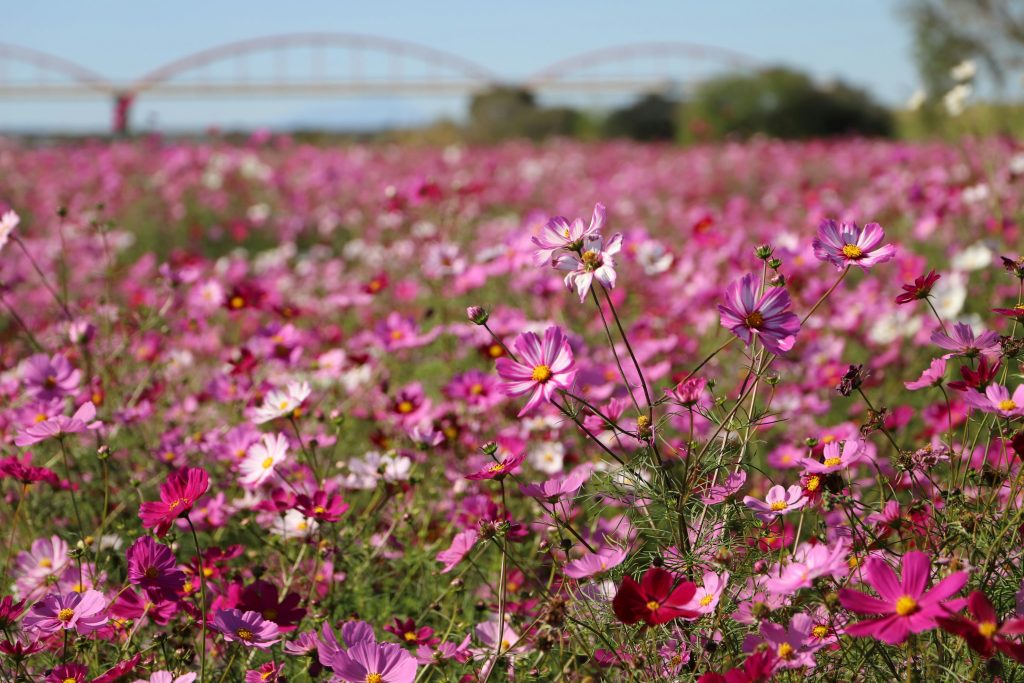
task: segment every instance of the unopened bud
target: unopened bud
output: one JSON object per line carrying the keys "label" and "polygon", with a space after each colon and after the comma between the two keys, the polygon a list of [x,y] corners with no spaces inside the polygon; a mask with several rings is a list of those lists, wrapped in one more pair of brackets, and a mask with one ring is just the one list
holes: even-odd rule
{"label": "unopened bud", "polygon": [[764,245],[760,245],[755,248],[755,253],[758,258],[762,260],[766,260],[770,258],[772,254],[772,246],[765,244]]}
{"label": "unopened bud", "polygon": [[485,309],[479,306],[471,306],[466,309],[468,319],[473,323],[477,325],[483,325],[489,320],[489,314]]}

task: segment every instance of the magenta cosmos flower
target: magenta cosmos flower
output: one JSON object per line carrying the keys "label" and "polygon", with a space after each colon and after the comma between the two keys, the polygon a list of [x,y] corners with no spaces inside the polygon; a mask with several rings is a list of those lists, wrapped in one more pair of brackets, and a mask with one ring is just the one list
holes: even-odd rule
{"label": "magenta cosmos flower", "polygon": [[107,623],[106,609],[107,601],[101,592],[88,590],[82,593],[69,592],[64,594],[51,594],[32,607],[23,620],[23,626],[28,629],[36,630],[46,633],[53,633],[63,630],[74,630],[81,634],[87,634],[98,629]]}
{"label": "magenta cosmos flower", "polygon": [[568,389],[572,384],[576,375],[574,360],[567,338],[559,327],[551,326],[545,331],[543,343],[534,332],[521,333],[512,344],[519,357],[518,361],[500,357],[497,361],[498,374],[505,380],[503,388],[508,395],[517,396],[533,391],[531,398],[519,413],[519,417],[524,416],[543,402],[550,402],[558,389]]}
{"label": "magenta cosmos flower", "polygon": [[81,372],[73,367],[65,357],[59,354],[48,357],[44,354],[36,354],[25,360],[22,369],[22,376],[26,391],[29,395],[42,400],[60,398],[74,393],[78,388],[81,377]]}
{"label": "magenta cosmos flower", "polygon": [[535,261],[538,266],[551,263],[559,250],[577,250],[582,246],[584,238],[594,233],[598,233],[603,229],[606,218],[606,210],[603,204],[597,203],[594,208],[592,218],[589,226],[585,226],[581,218],[576,218],[571,224],[565,217],[559,216],[552,217],[544,227],[540,235],[532,238],[532,243],[538,248],[534,253]]}
{"label": "magenta cosmos flower", "polygon": [[917,390],[935,386],[939,386],[943,383],[947,362],[945,358],[941,357],[932,361],[928,369],[924,370],[919,379],[904,383],[906,388],[910,390]]}
{"label": "magenta cosmos flower", "polygon": [[172,474],[168,478],[160,487],[160,501],[148,501],[140,504],[139,515],[145,528],[152,528],[158,537],[163,537],[176,519],[188,513],[196,502],[207,490],[209,486],[208,474],[201,468],[184,468]]}
{"label": "magenta cosmos flower", "polygon": [[489,479],[502,478],[516,469],[525,460],[526,454],[524,451],[517,454],[510,455],[499,462],[494,463],[472,474],[466,476],[465,478],[469,480],[484,480]]}
{"label": "magenta cosmos flower", "polygon": [[129,583],[140,586],[151,596],[157,598],[173,599],[182,588],[185,581],[185,574],[178,569],[176,559],[171,549],[158,543],[150,536],[142,536],[127,550],[128,579]]}
{"label": "magenta cosmos flower", "polygon": [[330,665],[336,677],[349,683],[412,683],[416,677],[417,665],[416,659],[401,646],[391,643],[364,642],[356,643],[347,650],[339,650],[335,655]]}
{"label": "magenta cosmos flower", "polygon": [[721,316],[721,324],[747,345],[751,344],[756,335],[771,353],[780,354],[790,350],[793,346],[800,328],[800,319],[790,311],[791,299],[783,288],[771,288],[758,298],[757,291],[759,286],[757,277],[749,273],[728,286],[725,297],[726,303],[717,306]]}
{"label": "magenta cosmos flower", "polygon": [[556,269],[567,272],[564,278],[564,282],[568,290],[575,289],[582,304],[589,292],[595,278],[607,288],[614,288],[617,276],[613,257],[621,250],[622,235],[617,233],[605,244],[601,235],[597,234],[588,235],[583,240],[580,252],[569,251],[557,257],[554,263]]}
{"label": "magenta cosmos flower", "polygon": [[746,496],[742,499],[745,505],[755,511],[755,515],[764,522],[770,522],[778,516],[803,507],[807,502],[800,485],[794,484],[787,489],[780,485],[773,486],[769,491],[764,502],[751,496]]}
{"label": "magenta cosmos flower", "polygon": [[1000,348],[999,335],[992,331],[986,331],[976,336],[971,326],[965,323],[955,323],[952,335],[938,330],[933,333],[930,338],[932,343],[951,352],[945,356],[946,358],[956,355],[961,355],[972,357],[980,353],[990,355],[997,355]]}
{"label": "magenta cosmos flower", "polygon": [[966,584],[968,577],[967,572],[956,572],[939,581],[931,590],[926,591],[931,565],[929,557],[924,552],[912,551],[905,554],[902,564],[902,582],[882,559],[872,557],[867,560],[865,571],[867,583],[879,594],[879,598],[847,588],[839,590],[840,603],[847,609],[857,613],[874,615],[878,617],[848,625],[845,630],[846,634],[858,637],[872,637],[889,644],[902,643],[909,634],[922,632],[937,627],[936,618],[960,610],[966,601],[962,599],[946,601]]}
{"label": "magenta cosmos flower", "polygon": [[454,569],[473,548],[478,538],[478,531],[474,528],[470,528],[461,532],[455,536],[450,547],[438,553],[435,558],[437,562],[441,562],[445,565],[442,569],[440,573],[447,573]]}
{"label": "magenta cosmos flower", "polygon": [[823,461],[821,462],[813,458],[805,458],[803,462],[805,471],[811,473],[820,474],[836,472],[863,461],[867,457],[864,451],[864,444],[860,439],[847,441],[842,443],[834,441],[825,445],[823,451]]}
{"label": "magenta cosmos flower", "polygon": [[15,438],[15,445],[22,447],[34,444],[47,439],[97,429],[103,424],[95,419],[97,413],[94,405],[91,401],[85,403],[70,417],[59,415],[42,420],[19,431]]}
{"label": "magenta cosmos flower", "polygon": [[1024,416],[1024,384],[1019,385],[1014,391],[1012,395],[1005,386],[997,384],[991,384],[986,389],[984,394],[973,391],[969,391],[963,394],[964,401],[969,405],[985,412],[994,413],[1004,417]]}
{"label": "magenta cosmos flower", "polygon": [[227,642],[240,642],[247,647],[253,647],[259,649],[266,649],[280,640],[280,632],[277,624],[263,618],[259,612],[253,611],[243,611],[236,609],[219,609],[211,623],[211,627],[222,634]]}
{"label": "magenta cosmos flower", "polygon": [[835,221],[826,219],[819,225],[818,236],[813,243],[815,256],[821,260],[830,262],[840,270],[853,265],[864,269],[891,260],[895,255],[895,245],[879,246],[885,236],[883,228],[877,223],[870,223],[861,228],[853,222],[842,222],[837,225]]}

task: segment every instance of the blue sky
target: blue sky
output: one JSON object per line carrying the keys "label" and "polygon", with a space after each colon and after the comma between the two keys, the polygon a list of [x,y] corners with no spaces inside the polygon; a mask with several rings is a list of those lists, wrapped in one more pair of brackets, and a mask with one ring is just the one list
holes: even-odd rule
{"label": "blue sky", "polygon": [[[169,2],[51,0],[47,2],[9,3],[2,13],[5,41],[62,56],[123,83],[189,53],[227,42],[282,33],[322,31],[368,34],[416,42],[458,54],[513,80],[558,60],[595,48],[649,41],[684,41],[731,48],[768,63],[781,63],[803,68],[822,79],[840,78],[869,89],[884,102],[899,104],[917,88],[908,27],[897,18],[898,0],[859,0],[851,3],[822,0],[704,0],[563,1],[503,3],[456,0],[427,2],[294,0],[290,1],[180,0]],[[457,115],[466,104],[460,99],[350,99],[216,100],[193,101],[141,98],[132,118],[136,128],[182,129],[218,125],[227,127],[414,124],[441,114]],[[109,126],[111,106],[105,100],[0,102],[0,129],[104,130]]]}

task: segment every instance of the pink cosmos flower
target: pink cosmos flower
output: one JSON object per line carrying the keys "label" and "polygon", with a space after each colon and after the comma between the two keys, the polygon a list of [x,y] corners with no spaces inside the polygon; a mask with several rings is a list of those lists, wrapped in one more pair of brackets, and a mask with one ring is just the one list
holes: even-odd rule
{"label": "pink cosmos flower", "polygon": [[35,354],[24,361],[21,368],[22,376],[26,391],[29,395],[42,400],[65,397],[77,391],[81,378],[81,372],[73,367],[69,361],[62,355],[58,354],[48,357],[44,354]]}
{"label": "pink cosmos flower", "polygon": [[693,597],[685,607],[694,611],[701,615],[713,614],[728,583],[730,576],[729,571],[719,575],[709,570],[703,574],[703,585],[698,587]]}
{"label": "pink cosmos flower", "polygon": [[849,570],[847,559],[849,547],[844,540],[831,545],[823,543],[802,543],[794,554],[792,561],[784,565],[778,565],[769,572],[769,577],[764,585],[769,592],[778,594],[791,595],[798,590],[811,587],[815,579],[824,576],[839,578],[846,576]]}
{"label": "pink cosmos flower", "polygon": [[704,397],[707,384],[707,379],[700,377],[689,377],[670,390],[665,391],[676,402],[685,407],[689,407],[697,405]]}
{"label": "pink cosmos flower", "polygon": [[418,326],[412,318],[403,317],[398,312],[392,312],[375,327],[375,334],[381,345],[386,351],[414,348],[425,346],[435,340],[443,330],[438,326],[426,333],[421,333]]}
{"label": "pink cosmos flower", "polygon": [[503,358],[496,360],[498,373],[505,381],[503,388],[507,395],[517,396],[533,391],[531,398],[519,413],[519,417],[523,417],[545,401],[550,402],[558,389],[570,389],[576,375],[574,359],[567,338],[559,327],[551,326],[545,331],[543,343],[534,332],[521,333],[512,344],[520,361]]}
{"label": "pink cosmos flower", "polygon": [[570,498],[576,494],[589,476],[586,470],[578,469],[565,476],[550,479],[540,484],[528,483],[520,485],[520,489],[523,494],[551,503],[564,498]]}
{"label": "pink cosmos flower", "polygon": [[563,279],[568,290],[575,289],[582,304],[589,292],[594,279],[610,289],[614,289],[617,276],[613,257],[622,249],[622,235],[617,233],[604,245],[602,235],[592,234],[584,238],[580,253],[570,251],[559,255],[553,265],[559,270],[568,272]]}
{"label": "pink cosmos flower", "polygon": [[33,606],[23,620],[23,626],[28,629],[36,630],[46,633],[53,633],[63,630],[74,630],[81,634],[87,634],[102,627],[108,620],[106,613],[107,601],[103,594],[94,590],[88,590],[81,593],[70,592],[63,594],[51,594]]}
{"label": "pink cosmos flower", "polygon": [[818,259],[830,262],[840,270],[852,265],[865,269],[888,261],[895,257],[896,250],[893,244],[879,246],[885,236],[883,228],[877,223],[870,223],[861,228],[853,222],[842,222],[837,225],[835,221],[826,219],[819,225],[818,236],[813,243],[814,253]]}
{"label": "pink cosmos flower", "polygon": [[565,217],[559,216],[552,217],[544,227],[540,235],[532,237],[531,241],[538,248],[534,253],[535,262],[539,266],[545,265],[552,262],[557,253],[561,250],[575,250],[582,246],[584,238],[594,233],[598,233],[603,229],[606,218],[606,210],[603,204],[597,203],[594,208],[592,218],[589,226],[585,226],[581,218],[576,218],[571,224]]}
{"label": "pink cosmos flower", "polygon": [[160,501],[147,501],[140,504],[139,515],[145,528],[152,528],[157,537],[163,537],[176,519],[188,513],[196,502],[209,488],[209,479],[206,471],[201,468],[183,468],[169,476],[160,487]]}
{"label": "pink cosmos flower", "polygon": [[840,590],[839,599],[843,607],[856,613],[874,615],[878,617],[847,625],[845,633],[857,637],[872,637],[889,644],[902,643],[909,634],[922,632],[937,627],[936,618],[959,610],[967,603],[965,599],[948,600],[967,583],[968,572],[954,572],[940,581],[930,590],[925,590],[929,577],[931,562],[925,552],[911,551],[905,554],[902,561],[902,582],[884,560],[871,556],[866,563],[865,572],[867,583],[879,594],[878,598],[862,592],[846,588]]}
{"label": "pink cosmos flower", "polygon": [[1014,391],[1012,396],[1005,386],[997,384],[991,384],[986,389],[984,394],[973,391],[968,391],[962,395],[965,402],[969,405],[985,412],[994,413],[1004,417],[1024,416],[1024,384],[1019,385]]}
{"label": "pink cosmos flower", "polygon": [[803,490],[800,485],[794,484],[787,489],[780,485],[773,486],[769,491],[764,502],[751,496],[744,496],[743,503],[755,511],[755,515],[764,522],[769,522],[779,516],[803,507],[807,502],[803,495]]}
{"label": "pink cosmos flower", "polygon": [[246,457],[239,465],[239,483],[249,488],[255,488],[266,482],[274,475],[277,466],[287,458],[288,450],[288,439],[282,434],[264,434],[259,442],[249,447]]}
{"label": "pink cosmos flower", "polygon": [[476,369],[472,369],[467,372],[455,375],[445,388],[445,393],[450,399],[465,402],[472,410],[487,410],[504,400],[499,390],[499,381],[491,375]]}
{"label": "pink cosmos flower", "polygon": [[823,449],[823,462],[811,457],[805,458],[803,462],[805,472],[821,474],[841,471],[864,460],[867,456],[864,450],[864,442],[858,439],[843,442],[833,441],[826,444]]}
{"label": "pink cosmos flower", "polygon": [[721,315],[721,324],[747,345],[751,344],[756,335],[771,353],[780,354],[792,349],[800,329],[800,319],[789,310],[792,301],[784,288],[771,287],[759,299],[756,294],[760,283],[755,275],[748,274],[730,284],[725,293],[725,304],[719,304],[718,309]]}
{"label": "pink cosmos flower", "polygon": [[578,580],[589,578],[604,572],[621,564],[627,556],[627,552],[624,548],[606,547],[594,553],[589,553],[566,564],[563,570],[566,576]]}
{"label": "pink cosmos flower", "polygon": [[915,390],[922,389],[934,386],[940,386],[943,382],[947,363],[946,358],[942,357],[933,360],[928,368],[921,375],[919,379],[905,383],[906,388],[910,390]]}
{"label": "pink cosmos flower", "polygon": [[330,665],[336,677],[348,683],[413,683],[418,666],[416,659],[401,646],[391,643],[360,642],[352,646],[347,650],[339,650],[335,655]]}
{"label": "pink cosmos flower", "polygon": [[271,621],[266,620],[256,611],[243,611],[236,609],[219,609],[210,624],[211,628],[221,633],[227,642],[240,642],[245,646],[265,650],[281,639],[278,625]]}
{"label": "pink cosmos flower", "polygon": [[959,355],[973,357],[981,353],[987,355],[998,355],[1000,348],[999,335],[992,331],[986,331],[976,336],[971,326],[965,323],[955,323],[952,336],[940,330],[936,330],[930,337],[932,343],[951,352],[943,357],[946,358]]}
{"label": "pink cosmos flower", "polygon": [[128,579],[129,583],[145,589],[148,595],[173,599],[183,586],[185,581],[185,574],[177,568],[176,559],[171,549],[158,543],[150,536],[142,536],[127,550]]}
{"label": "pink cosmos flower", "polygon": [[516,454],[512,454],[500,461],[485,467],[476,472],[464,477],[469,480],[484,480],[489,479],[502,478],[516,469],[526,459],[526,454],[523,450]]}
{"label": "pink cosmos flower", "polygon": [[458,533],[454,538],[450,547],[436,555],[435,560],[445,564],[441,571],[442,574],[450,572],[469,552],[474,546],[478,537],[478,532],[474,527]]}
{"label": "pink cosmos flower", "polygon": [[199,674],[195,673],[188,673],[175,677],[171,672],[165,671],[157,671],[152,673],[148,680],[142,679],[138,679],[132,683],[194,683]]}
{"label": "pink cosmos flower", "polygon": [[24,428],[18,432],[15,438],[15,444],[20,447],[28,446],[50,438],[60,437],[66,434],[72,434],[97,429],[102,426],[102,422],[95,420],[96,412],[94,404],[90,401],[83,404],[70,418],[63,415],[54,416]]}
{"label": "pink cosmos flower", "polygon": [[708,505],[712,505],[722,502],[732,495],[739,491],[746,481],[747,475],[743,469],[728,475],[723,483],[712,486],[710,486],[701,493],[701,501]]}
{"label": "pink cosmos flower", "polygon": [[[787,627],[768,621],[762,621],[760,632],[764,643],[768,644],[768,652],[775,655],[775,669],[813,668],[815,664],[814,652],[822,647],[811,636],[815,624],[809,616],[803,613],[797,613],[792,618]],[[756,647],[757,641],[756,635],[744,642],[744,650],[751,651]]]}

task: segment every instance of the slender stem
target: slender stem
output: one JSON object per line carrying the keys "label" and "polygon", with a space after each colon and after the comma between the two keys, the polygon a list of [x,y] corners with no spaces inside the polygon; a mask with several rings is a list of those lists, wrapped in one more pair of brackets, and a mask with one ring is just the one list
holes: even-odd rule
{"label": "slender stem", "polygon": [[649,389],[639,362],[630,344],[628,337],[625,332],[609,292],[605,286],[601,283],[601,288],[604,294],[610,310],[615,321],[618,330],[639,377],[648,407],[649,411],[652,410],[652,403]]}
{"label": "slender stem", "polygon": [[186,515],[186,520],[188,523],[195,546],[199,577],[200,581],[201,599],[200,611],[201,621],[201,664],[200,683],[205,683],[206,679],[206,648],[207,618],[206,611],[207,607],[205,577],[202,555],[202,551],[199,543],[196,531],[190,517]]}
{"label": "slender stem", "polygon": [[15,235],[11,235],[12,241],[16,243],[21,249],[37,274],[40,278],[44,286],[58,304],[67,319],[71,320],[73,317],[66,304],[50,283],[46,276],[21,239]]}
{"label": "slender stem", "polygon": [[807,321],[816,311],[839,285],[845,278],[849,272],[851,267],[847,266],[836,281],[817,301],[808,312],[801,320],[801,326],[803,326]]}

